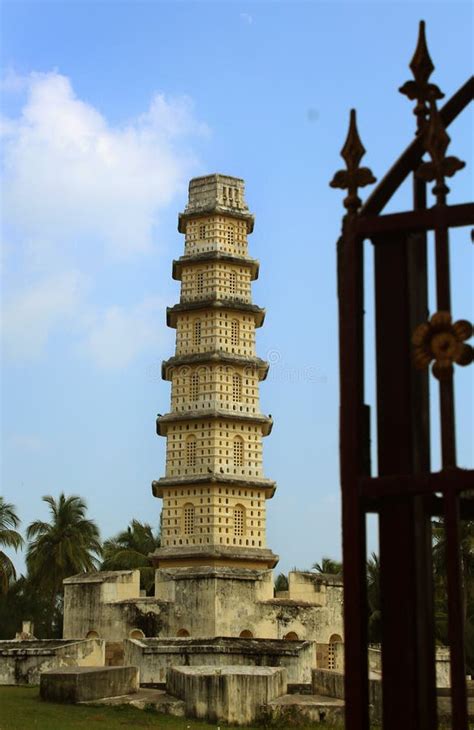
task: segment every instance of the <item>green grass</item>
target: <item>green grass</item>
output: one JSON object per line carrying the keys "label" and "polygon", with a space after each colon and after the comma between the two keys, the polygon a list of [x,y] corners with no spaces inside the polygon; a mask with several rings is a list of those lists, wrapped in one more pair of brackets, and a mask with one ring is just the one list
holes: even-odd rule
{"label": "green grass", "polygon": [[[217,725],[211,725],[205,722],[183,718],[177,718],[124,706],[115,707],[67,705],[44,702],[39,699],[39,687],[22,687],[0,686],[0,730],[123,730],[127,728],[150,728],[158,730],[216,730]],[[325,723],[308,725],[304,727],[299,726],[299,730],[329,730],[329,726]],[[218,723],[222,730],[240,730],[234,726],[228,726],[223,723]],[[262,726],[247,726],[247,730],[263,730]],[[469,726],[474,730],[474,725]],[[332,730],[338,729],[331,726]]]}
{"label": "green grass", "polygon": [[[0,690],[0,730],[123,730],[127,728],[153,728],[157,730],[216,730],[217,726],[195,720],[173,717],[145,711],[125,706],[117,707],[66,705],[43,702],[39,697],[39,687],[11,687],[2,686]],[[328,730],[328,725],[310,725],[306,730],[318,728]],[[230,726],[220,723],[221,730],[239,730],[234,726]],[[248,730],[262,730],[262,727],[248,727]]]}

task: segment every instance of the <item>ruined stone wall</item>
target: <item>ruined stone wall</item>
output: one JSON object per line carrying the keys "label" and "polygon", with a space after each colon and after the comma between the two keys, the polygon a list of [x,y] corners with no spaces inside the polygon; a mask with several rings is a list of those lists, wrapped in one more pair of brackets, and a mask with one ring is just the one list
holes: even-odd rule
{"label": "ruined stone wall", "polygon": [[[65,583],[65,609],[64,638],[84,638],[91,632],[108,641],[119,641],[129,637],[134,630],[142,631],[145,637],[173,638],[179,636],[188,636],[193,638],[234,637],[244,636],[265,639],[291,639],[308,640],[326,646],[337,635],[342,636],[342,589],[336,585],[326,585],[325,605],[273,598],[273,576],[271,570],[256,570],[237,568],[173,568],[156,570],[155,598],[133,598],[115,601],[103,601],[105,593],[100,582]],[[313,648],[313,666],[316,666],[315,644]],[[113,574],[106,574],[108,584]]]}
{"label": "ruined stone wall", "polygon": [[74,666],[104,666],[104,642],[96,639],[90,639],[73,643],[59,640],[0,641],[0,685],[32,685],[39,684],[40,673],[53,669]]}
{"label": "ruined stone wall", "polygon": [[162,617],[167,615],[169,607],[152,598],[140,597],[139,571],[114,571],[74,576],[64,581],[64,614],[63,635],[64,639],[75,638],[87,638],[90,634],[109,641],[120,641],[129,636],[133,630],[142,630],[144,635],[152,636],[162,634],[164,626],[168,625],[168,618]]}

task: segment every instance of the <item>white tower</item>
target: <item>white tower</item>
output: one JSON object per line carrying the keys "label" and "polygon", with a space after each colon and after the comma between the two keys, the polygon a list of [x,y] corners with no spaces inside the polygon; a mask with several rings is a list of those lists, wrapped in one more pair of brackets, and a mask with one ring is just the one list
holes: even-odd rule
{"label": "white tower", "polygon": [[248,255],[247,235],[253,231],[254,220],[244,200],[244,181],[238,178],[214,174],[190,180],[188,205],[179,217],[178,231],[185,234],[185,252],[173,265],[173,278],[181,281],[181,302],[167,310],[167,324],[176,329],[176,353],[162,365],[162,376],[172,384],[171,411],[157,419],[157,434],[167,437],[166,476],[153,483],[153,495],[163,499],[162,522],[162,546],[154,553],[156,567],[227,566],[265,569],[274,567],[279,559],[266,546],[266,500],[273,496],[276,484],[263,476],[262,439],[271,432],[272,420],[261,413],[259,403],[259,382],[267,376],[268,364],[256,356],[254,331],[264,323],[265,310],[251,303],[251,282],[258,277],[259,263]]}

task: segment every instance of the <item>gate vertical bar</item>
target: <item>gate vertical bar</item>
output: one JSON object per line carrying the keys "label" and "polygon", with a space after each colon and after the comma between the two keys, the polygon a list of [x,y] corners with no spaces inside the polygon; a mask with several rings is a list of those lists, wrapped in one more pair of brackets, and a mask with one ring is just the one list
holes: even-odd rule
{"label": "gate vertical bar", "polygon": [[[417,615],[417,633],[418,679],[421,689],[419,697],[421,715],[425,718],[426,727],[431,728],[437,727],[435,637],[434,591],[431,517],[429,508],[430,500],[422,496],[414,500],[415,537],[416,561],[420,569],[416,585],[418,610]],[[418,371],[411,367],[411,413],[413,473],[428,473],[431,469],[429,380],[428,371]],[[427,232],[421,232],[409,237],[407,251],[409,303],[409,332],[413,332],[419,323],[427,320],[429,315],[428,288]],[[413,210],[425,210],[427,201],[426,183],[413,174]],[[424,110],[420,108],[417,115],[417,134],[421,133],[423,128]]]}
{"label": "gate vertical bar", "polygon": [[345,653],[345,666],[352,668],[351,673],[345,672],[345,701],[346,726],[358,730],[369,730],[368,660],[367,645],[367,598],[365,565],[366,555],[366,533],[365,516],[358,497],[358,477],[361,471],[364,450],[362,442],[363,395],[363,265],[362,242],[353,236],[348,220],[339,243],[338,259],[340,315],[339,330],[341,412],[340,417],[340,439],[343,537],[344,592],[359,608],[357,621],[350,617],[348,611],[344,611]]}
{"label": "gate vertical bar", "polygon": [[[429,649],[431,640],[422,629],[426,605],[420,594],[419,587],[425,573],[427,561],[426,519],[421,530],[417,526],[417,517],[422,507],[421,502],[408,495],[401,495],[387,501],[380,509],[380,542],[382,617],[382,667],[384,729],[403,727],[407,730],[427,730],[432,726],[433,708],[425,673],[432,654]],[[414,442],[412,370],[410,352],[410,293],[408,271],[408,247],[406,235],[392,234],[381,239],[374,238],[375,252],[376,324],[378,447],[379,475],[413,473],[414,465]]]}

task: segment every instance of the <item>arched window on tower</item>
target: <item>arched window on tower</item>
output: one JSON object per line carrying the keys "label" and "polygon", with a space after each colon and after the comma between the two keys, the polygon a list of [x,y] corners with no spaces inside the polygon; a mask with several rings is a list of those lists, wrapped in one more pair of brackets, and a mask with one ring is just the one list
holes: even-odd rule
{"label": "arched window on tower", "polygon": [[237,275],[235,271],[231,271],[230,273],[229,271],[229,291],[231,296],[235,296],[237,292]]}
{"label": "arched window on tower", "polygon": [[197,447],[196,438],[193,436],[189,436],[186,441],[186,465],[192,467],[196,466],[196,455]]}
{"label": "arched window on tower", "polygon": [[240,329],[239,322],[238,320],[232,320],[231,323],[231,345],[236,346],[239,344]]}
{"label": "arched window on tower", "polygon": [[234,403],[242,401],[242,380],[240,374],[233,374],[232,379],[232,398]]}
{"label": "arched window on tower", "polygon": [[189,503],[184,506],[183,514],[184,522],[184,535],[193,535],[195,527],[195,506]]}
{"label": "arched window on tower", "polygon": [[196,372],[191,375],[190,382],[190,397],[191,401],[197,401],[199,397],[199,373]]}
{"label": "arched window on tower", "polygon": [[237,537],[242,537],[245,532],[245,508],[241,505],[236,505],[234,509],[234,535]]}
{"label": "arched window on tower", "polygon": [[206,238],[206,232],[207,234],[206,225],[204,224],[200,224],[199,227],[199,237],[201,240],[205,240]]}
{"label": "arched window on tower", "polygon": [[198,295],[202,295],[204,291],[204,272],[200,270],[197,274],[197,293]]}
{"label": "arched window on tower", "polygon": [[232,225],[228,225],[230,226],[227,226],[227,244],[232,246],[234,243],[234,228]]}
{"label": "arched window on tower", "polygon": [[201,343],[201,320],[197,319],[195,319],[193,325],[193,344],[198,347]]}
{"label": "arched window on tower", "polygon": [[233,445],[233,459],[234,467],[242,467],[244,459],[244,447],[243,440],[240,436],[236,436],[234,440]]}

